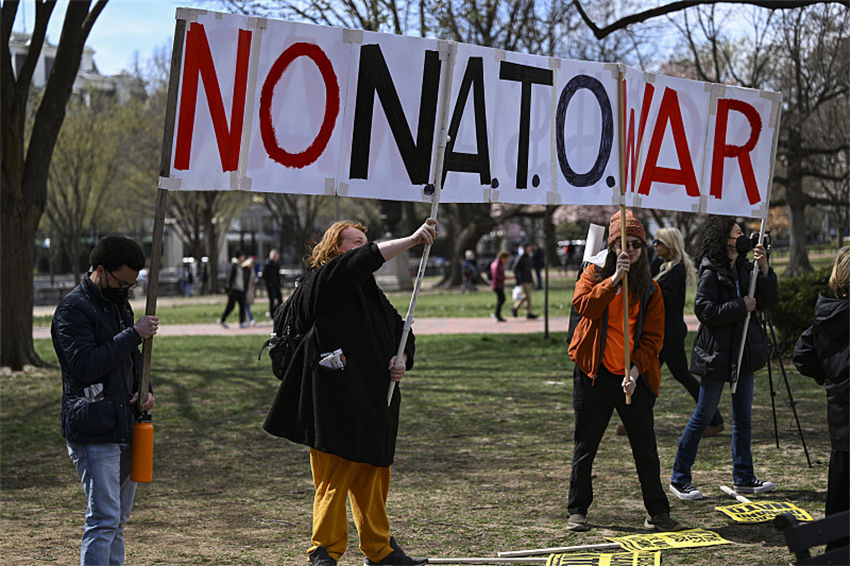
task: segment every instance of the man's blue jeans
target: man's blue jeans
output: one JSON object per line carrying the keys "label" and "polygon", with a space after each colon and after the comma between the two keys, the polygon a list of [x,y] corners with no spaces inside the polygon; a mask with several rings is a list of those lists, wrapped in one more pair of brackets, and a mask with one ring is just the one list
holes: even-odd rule
{"label": "man's blue jeans", "polygon": [[[691,471],[702,435],[716,411],[726,382],[710,380],[703,378],[700,384],[699,396],[696,409],[686,426],[679,443],[671,478],[672,483],[692,483]],[[733,422],[732,438],[733,484],[745,484],[754,480],[751,446],[752,407],[754,384],[754,376],[752,372],[747,373],[741,372],[736,391],[732,396]]]}
{"label": "man's blue jeans", "polygon": [[80,559],[81,566],[119,566],[124,564],[124,526],[130,516],[136,485],[130,478],[130,458],[131,452],[129,444],[81,444],[66,442],[69,454],[79,474],[88,504],[82,541]]}

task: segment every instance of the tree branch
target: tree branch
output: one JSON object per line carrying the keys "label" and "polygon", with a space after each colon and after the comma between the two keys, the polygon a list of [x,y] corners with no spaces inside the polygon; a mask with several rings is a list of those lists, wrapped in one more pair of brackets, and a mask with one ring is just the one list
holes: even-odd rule
{"label": "tree branch", "polygon": [[[585,11],[580,0],[573,0],[573,4],[584,22],[591,30],[597,39],[602,39],[616,31],[624,29],[630,25],[699,5],[730,4],[747,4],[774,10],[779,9],[786,10],[824,3],[822,1],[812,0],[681,0],[651,9],[629,15],[601,28],[595,24]],[[827,0],[827,2],[838,3],[850,7],[850,0]]]}

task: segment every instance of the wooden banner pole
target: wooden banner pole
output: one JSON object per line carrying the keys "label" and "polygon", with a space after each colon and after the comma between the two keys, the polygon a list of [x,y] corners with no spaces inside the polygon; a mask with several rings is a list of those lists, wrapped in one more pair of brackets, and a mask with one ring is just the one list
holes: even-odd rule
{"label": "wooden banner pole", "polygon": [[[433,180],[434,192],[431,199],[431,207],[430,218],[437,218],[443,178],[443,167],[446,147],[448,140],[447,130],[452,81],[457,49],[457,44],[453,42],[445,42],[446,48],[446,56],[442,70],[438,130],[437,151],[431,174]],[[432,244],[425,244],[421,259],[408,311],[405,319],[402,333],[395,359],[401,361],[408,336],[413,323],[416,304],[424,276]],[[387,399],[387,407],[391,404],[397,382],[391,380],[388,388]]]}
{"label": "wooden banner pole", "polygon": [[[165,119],[161,150],[160,177],[169,177],[176,108],[186,24],[185,20],[176,19],[175,25]],[[166,215],[168,190],[158,188],[157,195],[152,240],[152,246],[148,278],[145,315],[155,315],[158,292],[158,277],[160,269],[165,213]],[[151,360],[153,344],[153,337],[143,340],[142,363],[138,403],[138,413],[146,397],[145,392],[149,390]]]}
{"label": "wooden banner pole", "polygon": [[725,485],[721,485],[720,490],[735,498],[735,499],[741,503],[751,503],[751,500],[739,494],[732,489]]}
{"label": "wooden banner pole", "polygon": [[[621,198],[620,205],[621,227],[621,251],[627,251],[626,228],[625,184],[626,180],[625,147],[625,138],[624,134],[625,126],[625,85],[624,72],[621,65],[618,81],[618,119],[619,125],[618,140],[620,151],[620,192]],[[624,378],[630,376],[630,346],[629,323],[628,278],[628,272],[623,276],[622,285],[623,315],[624,345],[624,368],[625,374]],[[625,401],[626,405],[631,405],[631,394],[625,394]]]}
{"label": "wooden banner pole", "polygon": [[516,558],[428,558],[428,564],[467,564],[488,565],[511,564],[545,564],[550,559],[547,557],[534,558],[524,557],[518,557]]}
{"label": "wooden banner pole", "polygon": [[537,555],[543,555],[594,550],[613,549],[622,548],[618,543],[600,543],[596,544],[560,547],[556,547],[532,549],[513,551],[497,552],[498,557],[519,557]]}
{"label": "wooden banner pole", "polygon": [[[751,318],[752,312],[748,312],[744,322],[743,331],[737,359],[736,373],[735,378],[731,385],[731,392],[735,393],[740,375],[742,359],[747,337],[748,328]],[[754,298],[758,274],[760,270],[758,263],[754,260],[753,269],[751,273],[748,295],[749,298]],[[758,245],[762,245],[763,243],[766,226],[766,218],[762,218],[758,241]]]}

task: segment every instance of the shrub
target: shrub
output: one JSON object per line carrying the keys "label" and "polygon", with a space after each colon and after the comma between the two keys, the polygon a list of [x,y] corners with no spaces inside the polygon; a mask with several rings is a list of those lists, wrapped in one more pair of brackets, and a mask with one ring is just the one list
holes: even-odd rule
{"label": "shrub", "polygon": [[828,281],[831,271],[831,266],[819,269],[813,272],[785,279],[780,279],[778,285],[779,303],[769,311],[776,331],[780,350],[784,353],[790,354],[797,339],[811,323],[818,294],[822,293],[828,296],[833,296],[828,286]]}

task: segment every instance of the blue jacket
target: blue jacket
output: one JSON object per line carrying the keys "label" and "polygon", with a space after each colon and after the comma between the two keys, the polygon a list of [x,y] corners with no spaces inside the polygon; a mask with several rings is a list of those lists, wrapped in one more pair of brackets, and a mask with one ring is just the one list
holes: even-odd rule
{"label": "blue jacket", "polygon": [[[133,311],[128,304],[119,306],[106,299],[87,275],[80,284],[60,301],[54,314],[51,330],[52,341],[62,370],[63,391],[61,419],[63,436],[69,441],[79,443],[129,443],[135,418],[134,407],[128,402],[139,386],[141,367],[141,355],[137,346],[143,341],[133,326]],[[83,388],[98,383],[103,383],[103,400],[86,401]]]}

